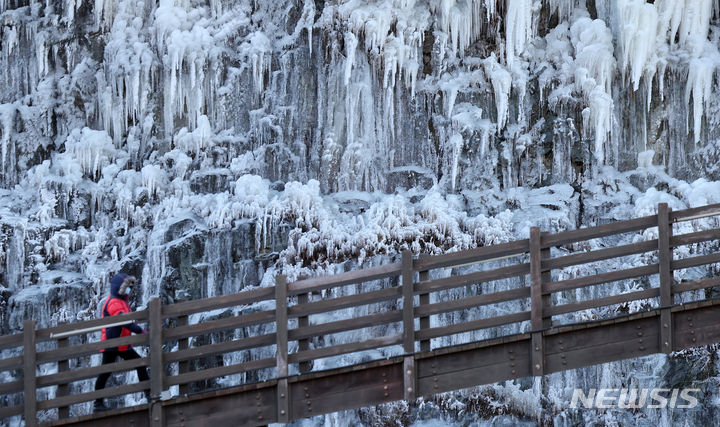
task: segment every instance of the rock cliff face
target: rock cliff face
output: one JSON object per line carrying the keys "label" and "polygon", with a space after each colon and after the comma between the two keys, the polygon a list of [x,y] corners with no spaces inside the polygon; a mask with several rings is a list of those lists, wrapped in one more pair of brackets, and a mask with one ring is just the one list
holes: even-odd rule
{"label": "rock cliff face", "polygon": [[[158,0],[0,0],[0,332],[19,331],[23,319],[35,318],[41,326],[93,317],[111,273],[122,270],[142,278],[136,304],[141,307],[154,295],[168,303],[236,292],[246,287],[272,285],[274,274],[313,275],[385,262],[404,248],[419,253],[437,253],[524,238],[532,224],[554,231],[653,213],[657,201],[676,209],[720,202],[720,3],[710,0],[382,0]],[[553,375],[548,380],[481,388],[470,393],[439,398],[421,408],[397,407],[336,416],[366,422],[439,418],[466,421],[474,414],[563,423],[602,422],[628,413],[569,411],[566,388],[629,385],[641,373],[655,386],[705,380],[706,399],[697,411],[643,410],[637,418],[646,423],[717,423],[717,351],[713,348],[668,360],[658,357]],[[716,274],[718,268],[676,272],[677,280]],[[687,254],[719,249],[713,244],[683,249]],[[689,231],[718,224],[714,219],[689,224]],[[645,284],[625,283],[600,292],[610,293]],[[564,277],[589,273],[567,270]],[[637,256],[622,265],[643,261]]]}

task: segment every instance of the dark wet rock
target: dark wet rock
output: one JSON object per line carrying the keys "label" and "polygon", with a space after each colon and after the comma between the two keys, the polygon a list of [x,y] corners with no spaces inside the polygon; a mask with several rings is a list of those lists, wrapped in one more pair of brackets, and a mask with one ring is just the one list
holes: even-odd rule
{"label": "dark wet rock", "polygon": [[388,182],[387,189],[388,192],[392,192],[397,189],[402,188],[406,189],[417,188],[428,190],[434,185],[436,181],[434,176],[431,171],[424,168],[410,166],[408,167],[398,167],[393,169],[388,173],[387,182]]}
{"label": "dark wet rock", "polygon": [[232,176],[230,171],[226,169],[220,169],[216,170],[206,171],[201,170],[192,174],[189,181],[190,189],[194,192],[200,194],[205,194],[220,193],[226,191],[230,188],[230,183]]}

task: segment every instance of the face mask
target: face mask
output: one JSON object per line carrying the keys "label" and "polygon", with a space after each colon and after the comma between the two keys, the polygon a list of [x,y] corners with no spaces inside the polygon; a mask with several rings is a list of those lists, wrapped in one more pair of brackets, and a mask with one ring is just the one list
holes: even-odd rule
{"label": "face mask", "polygon": [[129,295],[135,282],[135,278],[131,276],[127,277],[119,290],[119,295],[121,295],[125,296]]}

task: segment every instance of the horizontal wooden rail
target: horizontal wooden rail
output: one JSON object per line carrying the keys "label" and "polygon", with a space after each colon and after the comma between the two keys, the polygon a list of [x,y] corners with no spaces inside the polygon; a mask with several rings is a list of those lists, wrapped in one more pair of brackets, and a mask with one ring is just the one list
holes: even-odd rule
{"label": "horizontal wooden rail", "polygon": [[184,302],[162,306],[162,314],[163,318],[176,317],[182,315],[188,315],[200,312],[205,312],[264,301],[274,299],[274,287],[265,287],[261,288],[241,291],[240,293],[226,295],[210,298]]}
{"label": "horizontal wooden rail", "polygon": [[550,235],[543,235],[541,242],[541,248],[557,246],[604,237],[630,232],[641,230],[652,227],[657,226],[657,216],[653,215],[619,222],[615,222],[593,227],[573,230]]}
{"label": "horizontal wooden rail", "polygon": [[448,312],[462,310],[492,304],[510,301],[530,297],[530,287],[525,287],[519,288],[487,294],[483,294],[465,298],[458,300],[454,300],[419,306],[414,311],[414,316],[419,317],[428,316]]}
{"label": "horizontal wooden rail", "polygon": [[713,287],[720,286],[720,277],[714,277],[712,278],[701,279],[696,281],[684,282],[673,285],[673,292],[678,293],[682,293],[696,290],[705,289]]}
{"label": "horizontal wooden rail", "polygon": [[177,327],[168,329],[164,331],[163,340],[169,340],[183,338],[205,334],[250,326],[274,321],[274,311],[263,311],[224,318],[191,325]]}
{"label": "horizontal wooden rail", "polygon": [[327,335],[370,327],[390,323],[402,321],[402,311],[398,310],[393,310],[380,313],[326,323],[311,325],[289,330],[288,335],[288,340],[296,340]]}
{"label": "horizontal wooden rail", "polygon": [[212,368],[166,377],[164,384],[166,387],[170,386],[211,379],[215,379],[221,377],[246,372],[275,367],[276,358],[274,357],[264,359],[256,360],[230,365]]}
{"label": "horizontal wooden rail", "polygon": [[658,245],[657,239],[647,241],[603,249],[569,255],[543,260],[542,265],[543,270],[557,269],[615,258],[648,252],[656,250]]}
{"label": "horizontal wooden rail", "polygon": [[395,298],[396,299],[401,296],[401,287],[392,287],[383,289],[319,301],[306,303],[288,307],[288,317],[297,317],[333,311],[380,302]]}
{"label": "horizontal wooden rail", "polygon": [[363,341],[341,344],[294,353],[289,355],[289,362],[294,363],[330,357],[362,351],[371,350],[384,347],[402,344],[403,338],[402,334],[375,338],[369,338]]}
{"label": "horizontal wooden rail", "polygon": [[669,218],[673,222],[678,222],[709,217],[714,216],[720,215],[720,204],[714,204],[705,206],[677,211],[670,212]]}
{"label": "horizontal wooden rail", "polygon": [[[146,310],[136,311],[136,312],[103,318],[65,324],[49,328],[41,329],[37,330],[37,342],[41,342],[45,341],[54,340],[53,335],[70,332],[83,330],[87,328],[101,327],[107,325],[119,322],[130,321],[135,321],[135,322],[147,320],[148,314]],[[84,334],[84,332],[78,332],[78,334]]]}
{"label": "horizontal wooden rail", "polygon": [[421,330],[416,332],[416,340],[431,339],[468,332],[526,321],[530,320],[530,311],[521,312],[481,319]]}
{"label": "horizontal wooden rail", "polygon": [[543,294],[546,294],[577,289],[579,288],[633,278],[652,275],[658,273],[658,263],[653,265],[643,266],[627,269],[569,279],[544,284]]}
{"label": "horizontal wooden rail", "polygon": [[720,252],[699,256],[691,257],[673,261],[671,261],[671,270],[676,270],[717,263],[720,262]]}
{"label": "horizontal wooden rail", "polygon": [[385,265],[328,276],[323,276],[302,280],[288,284],[288,296],[292,296],[304,293],[312,292],[330,288],[340,287],[349,285],[359,283],[388,278],[397,276],[401,270],[401,266],[399,262]]}
{"label": "horizontal wooden rail", "polygon": [[4,418],[8,418],[14,416],[19,415],[23,413],[23,406],[14,406],[12,407],[0,407],[0,419]]}
{"label": "horizontal wooden rail", "polygon": [[11,358],[0,359],[0,371],[4,371],[18,369],[22,368],[23,364],[23,357],[21,356],[9,357]]}
{"label": "horizontal wooden rail", "polygon": [[23,345],[23,333],[17,333],[15,334],[0,336],[0,350],[19,347]]}
{"label": "horizontal wooden rail", "polygon": [[117,338],[74,346],[55,349],[37,353],[37,363],[46,363],[69,359],[98,353],[101,349],[118,347],[125,345],[146,345],[148,342],[148,336],[143,334]]}
{"label": "horizontal wooden rail", "polygon": [[671,247],[675,247],[685,245],[699,243],[704,242],[709,240],[713,240],[720,239],[720,229],[711,229],[709,230],[704,230],[687,234],[677,235],[670,237],[670,243]]}
{"label": "horizontal wooden rail", "polygon": [[149,390],[150,385],[149,381],[142,381],[140,382],[131,384],[105,388],[100,390],[84,393],[65,396],[43,401],[38,401],[37,406],[39,410],[55,408],[62,406],[68,406],[89,401],[94,401],[95,399],[112,397]]}
{"label": "horizontal wooden rail", "polygon": [[657,297],[661,294],[659,288],[651,288],[649,289],[616,295],[577,302],[546,308],[545,313],[550,316],[554,316],[573,312],[577,312],[589,309],[618,304]]}
{"label": "horizontal wooden rail", "polygon": [[500,268],[444,278],[425,281],[416,282],[414,293],[418,294],[451,289],[459,287],[481,283],[529,274],[530,263],[519,264]]}
{"label": "horizontal wooden rail", "polygon": [[8,394],[15,393],[23,391],[23,383],[22,379],[17,381],[13,381],[4,383],[0,383],[0,394]]}
{"label": "horizontal wooden rail", "polygon": [[163,360],[164,364],[187,360],[212,356],[220,354],[226,354],[249,349],[270,346],[275,344],[276,335],[274,333],[218,343],[205,345],[184,350],[177,351],[165,354]]}
{"label": "horizontal wooden rail", "polygon": [[142,357],[137,359],[125,360],[109,364],[83,368],[77,368],[73,370],[46,375],[37,377],[37,385],[39,388],[61,384],[65,384],[90,378],[96,378],[100,373],[113,372],[111,373],[133,370],[139,367],[145,367],[149,366],[149,358]]}
{"label": "horizontal wooden rail", "polygon": [[491,246],[485,246],[472,249],[466,251],[449,253],[443,255],[431,256],[419,259],[414,262],[414,270],[420,271],[462,265],[472,262],[479,262],[512,255],[521,255],[526,253],[529,249],[529,239],[515,241]]}

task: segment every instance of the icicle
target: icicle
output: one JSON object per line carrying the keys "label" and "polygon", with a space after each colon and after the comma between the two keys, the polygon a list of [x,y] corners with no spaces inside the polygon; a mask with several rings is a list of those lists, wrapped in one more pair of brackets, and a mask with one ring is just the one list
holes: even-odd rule
{"label": "icicle", "polygon": [[699,143],[701,132],[702,118],[704,113],[704,109],[709,107],[713,85],[713,77],[715,68],[720,65],[720,61],[717,63],[708,57],[703,57],[699,58],[694,58],[690,63],[688,76],[685,93],[685,101],[688,105],[692,93],[693,101],[693,133],[695,143]]}
{"label": "icicle", "polygon": [[164,170],[159,165],[146,165],[141,169],[142,185],[148,188],[148,196],[152,199],[156,199],[160,190],[164,191],[167,181],[167,176]]}
{"label": "icicle", "polygon": [[457,176],[458,168],[460,157],[464,143],[464,141],[461,135],[456,133],[452,135],[448,141],[448,143],[451,149],[451,184],[452,192],[455,192]]}
{"label": "icicle", "polygon": [[349,84],[351,76],[353,64],[355,60],[355,53],[357,46],[357,39],[353,33],[349,32],[345,32],[344,36],[345,48],[345,53],[344,80],[345,87]]}
{"label": "icicle", "polygon": [[529,41],[532,36],[532,0],[507,0],[507,11],[505,23],[506,35],[506,61],[508,65],[512,65],[516,57],[525,50],[525,46]]}
{"label": "icicle", "polygon": [[655,5],[646,3],[642,0],[616,0],[620,15],[620,41],[622,49],[622,60],[623,74],[629,69],[634,91],[638,89],[640,79],[646,67],[656,67],[651,63],[655,49],[658,25],[658,14]]}
{"label": "icicle", "polygon": [[508,105],[512,79],[511,74],[499,64],[493,51],[490,57],[484,61],[484,69],[486,74],[492,83],[497,111],[497,127],[498,131],[504,128],[507,122],[508,114]]}
{"label": "icicle", "polygon": [[713,8],[712,0],[686,0],[682,19],[679,30],[679,35],[680,43],[684,43],[690,39],[695,38],[702,40],[706,40],[708,36],[710,20],[712,16]]}
{"label": "icicle", "polygon": [[3,175],[7,175],[6,164],[8,156],[8,151],[14,126],[13,124],[15,119],[17,108],[12,104],[0,104],[0,135],[2,166],[1,170]]}

